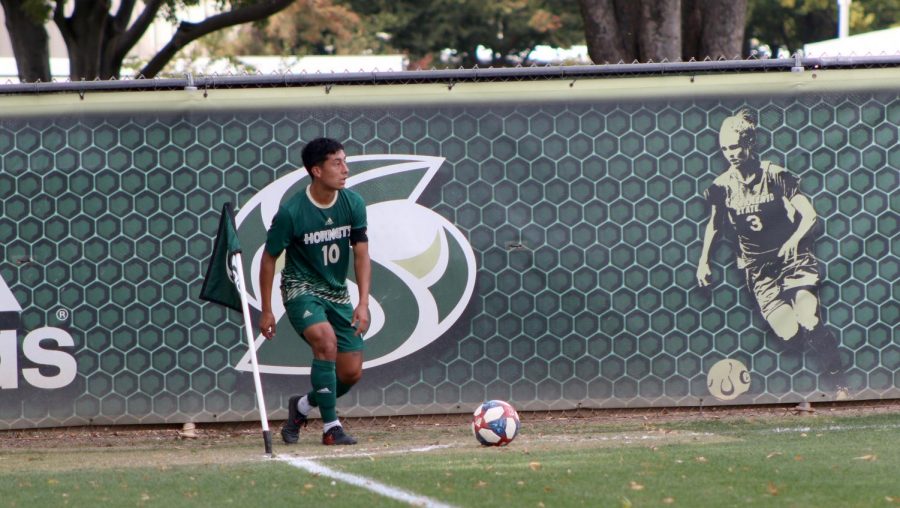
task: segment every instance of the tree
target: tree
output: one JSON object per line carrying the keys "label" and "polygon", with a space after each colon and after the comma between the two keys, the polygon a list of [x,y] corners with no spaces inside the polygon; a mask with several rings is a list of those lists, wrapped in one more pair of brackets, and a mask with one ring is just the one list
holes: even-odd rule
{"label": "tree", "polygon": [[383,36],[393,48],[407,54],[416,66],[429,66],[443,50],[450,49],[455,55],[456,63],[468,68],[479,64],[476,49],[480,46],[491,49],[491,58],[487,65],[496,66],[527,64],[527,55],[538,45],[570,46],[583,40],[583,30],[579,13],[570,1],[562,0],[433,0],[426,2],[415,0],[342,0],[365,20],[364,24]]}
{"label": "tree", "polygon": [[[136,0],[121,0],[115,13],[111,12],[113,0],[74,0],[71,14],[66,15],[68,0],[0,0],[3,6],[21,80],[25,82],[50,80],[47,34],[44,24],[52,19],[62,34],[68,50],[70,65],[70,80],[119,78],[124,58],[158,16],[164,16],[173,21],[175,9],[197,4],[200,0],[145,0],[143,9],[135,16]],[[197,23],[182,21],[171,39],[139,72],[145,77],[154,77],[177,52],[196,39],[223,28],[264,19],[288,7],[295,0],[219,0],[222,8],[229,8]]]}
{"label": "tree", "polygon": [[747,0],[683,0],[682,28],[684,36],[682,46],[682,57],[685,61],[693,58],[702,60],[708,57],[712,59],[737,59],[747,55],[744,34],[747,17]]}
{"label": "tree", "polygon": [[41,3],[27,0],[0,0],[0,4],[3,8],[5,13],[5,22],[10,38],[20,80],[26,82],[41,80],[46,81],[50,80],[49,49],[49,37],[43,22],[47,16],[47,11]]}
{"label": "tree", "polygon": [[[837,3],[833,0],[750,0],[750,13],[746,32],[748,37],[758,39],[761,43],[771,46],[772,53],[777,55],[779,49],[784,49],[791,53],[801,49],[807,43],[836,38],[838,29],[838,12]],[[859,33],[891,27],[900,21],[900,4],[895,0],[852,0],[849,23],[850,33]]]}
{"label": "tree", "polygon": [[744,24],[747,10],[747,0],[579,0],[585,28],[585,36],[592,61],[596,63],[643,61],[670,61],[711,58],[715,59],[740,57],[742,53]]}
{"label": "tree", "polygon": [[237,27],[230,41],[204,40],[205,51],[211,56],[219,57],[235,54],[292,56],[306,54],[357,54],[380,49],[376,36],[367,29],[360,16],[348,6],[337,4],[331,0],[297,0],[277,16],[259,23],[247,24]]}

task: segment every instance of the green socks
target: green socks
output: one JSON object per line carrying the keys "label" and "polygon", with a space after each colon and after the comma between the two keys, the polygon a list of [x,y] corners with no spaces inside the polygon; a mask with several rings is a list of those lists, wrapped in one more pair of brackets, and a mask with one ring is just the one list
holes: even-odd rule
{"label": "green socks", "polygon": [[[312,364],[311,379],[314,388],[305,396],[310,407],[319,407],[324,424],[337,419],[335,408],[336,404],[336,399],[349,392],[353,385],[344,384],[336,378],[335,363],[330,361],[314,359]],[[327,387],[329,392],[323,391]]]}
{"label": "green socks", "polygon": [[313,359],[311,373],[311,382],[313,387],[312,391],[308,394],[308,398],[310,405],[319,407],[321,416],[324,423],[328,423],[337,420],[336,410],[335,409],[338,388],[335,367],[335,362],[325,360]]}
{"label": "green socks", "polygon": [[[338,378],[337,382],[336,394],[336,398],[339,398],[348,392],[349,392],[353,385],[349,385],[342,383]],[[315,393],[314,389],[306,394],[307,400],[311,407],[317,407],[317,402]]]}

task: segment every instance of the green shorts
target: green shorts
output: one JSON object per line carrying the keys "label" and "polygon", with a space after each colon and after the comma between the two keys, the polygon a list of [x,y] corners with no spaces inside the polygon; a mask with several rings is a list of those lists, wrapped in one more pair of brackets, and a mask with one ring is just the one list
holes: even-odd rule
{"label": "green shorts", "polygon": [[331,324],[337,338],[337,352],[344,352],[359,351],[365,348],[362,335],[355,335],[356,330],[351,324],[353,312],[353,307],[349,304],[341,304],[310,295],[300,295],[285,303],[285,308],[290,321],[297,333],[306,340],[302,332],[311,325],[323,322],[327,322]]}

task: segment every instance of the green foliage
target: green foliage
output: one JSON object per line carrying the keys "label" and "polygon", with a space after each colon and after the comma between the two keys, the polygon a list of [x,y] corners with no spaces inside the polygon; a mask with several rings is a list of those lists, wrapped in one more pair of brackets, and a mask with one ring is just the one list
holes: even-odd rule
{"label": "green foliage", "polygon": [[337,4],[331,0],[298,0],[277,16],[253,24],[239,27],[227,35],[212,34],[203,39],[204,46],[212,57],[225,57],[236,54],[253,55],[271,55],[292,56],[308,54],[357,54],[369,51],[379,53],[382,48],[374,34],[364,26],[359,15],[346,6]]}
{"label": "green foliage", "polygon": [[490,2],[479,0],[433,0],[425,3],[414,0],[342,0],[361,16],[369,30],[382,35],[394,49],[407,53],[411,59],[422,65],[430,65],[442,50],[449,49],[458,57],[455,62],[468,67],[476,64],[476,50],[479,45],[489,48],[493,51],[492,65],[506,65],[520,63],[535,46],[542,44],[565,46],[584,42],[583,25],[577,3],[560,0],[505,0]]}
{"label": "green foliage", "polygon": [[210,55],[245,54],[294,55],[313,54],[382,54],[400,52],[409,56],[413,67],[437,65],[440,53],[449,49],[454,56],[451,64],[472,66],[478,63],[475,56],[478,46],[490,47],[494,53],[491,65],[509,65],[526,62],[525,57],[536,45],[545,44],[565,47],[584,42],[583,24],[577,3],[563,0],[505,0],[494,2],[479,0],[433,0],[426,2],[415,0],[300,0],[277,17],[233,32],[230,41],[207,39],[204,44]]}
{"label": "green foliage", "polygon": [[[833,0],[750,0],[748,22],[746,33],[747,38],[756,38],[762,43],[770,45],[776,54],[778,48],[788,49],[791,53],[802,48],[804,44],[830,39],[837,37],[838,17],[837,1]],[[900,23],[900,4],[895,0],[854,0],[851,5],[849,30],[851,35],[890,27]]]}

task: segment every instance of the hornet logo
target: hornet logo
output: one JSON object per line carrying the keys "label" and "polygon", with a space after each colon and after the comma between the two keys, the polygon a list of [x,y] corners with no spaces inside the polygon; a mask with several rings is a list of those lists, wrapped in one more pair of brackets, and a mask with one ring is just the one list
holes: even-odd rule
{"label": "hornet logo", "polygon": [[[361,195],[367,204],[369,250],[372,263],[372,287],[370,297],[371,324],[366,336],[366,368],[386,364],[414,353],[436,340],[459,319],[472,296],[476,270],[474,253],[468,241],[454,225],[435,212],[416,203],[445,158],[408,155],[368,155],[347,157],[351,175],[346,185]],[[244,272],[248,274],[247,289],[249,306],[259,313],[259,268],[267,230],[281,202],[307,186],[309,182],[308,172],[301,168],[271,183],[250,199],[236,215],[239,240],[243,250]],[[272,298],[273,311],[277,321],[276,336],[269,342],[259,333],[255,340],[260,372],[279,374],[309,374],[312,355],[308,348],[298,346],[300,340],[286,318],[280,291],[280,272],[284,260],[279,260]],[[358,295],[351,264],[348,285],[353,306],[358,303]],[[236,365],[237,370],[251,371],[249,352]]]}

